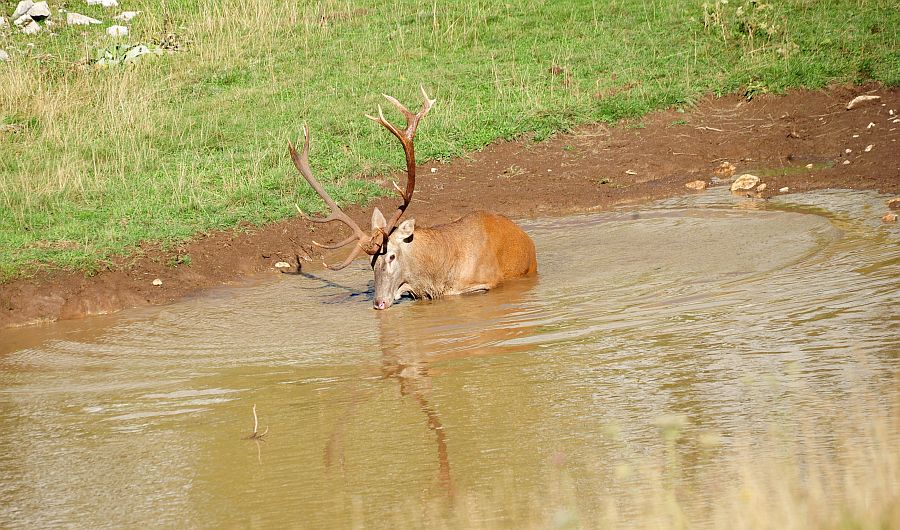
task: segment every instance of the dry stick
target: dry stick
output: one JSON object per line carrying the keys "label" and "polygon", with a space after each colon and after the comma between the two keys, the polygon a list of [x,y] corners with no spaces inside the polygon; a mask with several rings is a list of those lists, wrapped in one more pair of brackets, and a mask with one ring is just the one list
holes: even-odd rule
{"label": "dry stick", "polygon": [[268,430],[268,425],[263,433],[258,433],[258,419],[256,409],[256,404],[254,404],[252,408],[253,415],[254,419],[254,427],[253,432],[248,436],[244,439],[248,439],[261,440],[267,434]]}

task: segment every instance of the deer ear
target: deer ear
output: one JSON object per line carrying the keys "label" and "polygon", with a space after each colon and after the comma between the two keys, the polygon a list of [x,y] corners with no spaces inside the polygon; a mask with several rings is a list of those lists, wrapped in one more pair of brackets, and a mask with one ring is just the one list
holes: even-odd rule
{"label": "deer ear", "polygon": [[385,218],[379,208],[375,207],[372,214],[371,225],[373,230],[378,229],[382,229],[386,227],[386,222]]}
{"label": "deer ear", "polygon": [[396,229],[395,232],[397,239],[402,240],[406,240],[413,234],[415,226],[415,219],[408,219],[400,224]]}

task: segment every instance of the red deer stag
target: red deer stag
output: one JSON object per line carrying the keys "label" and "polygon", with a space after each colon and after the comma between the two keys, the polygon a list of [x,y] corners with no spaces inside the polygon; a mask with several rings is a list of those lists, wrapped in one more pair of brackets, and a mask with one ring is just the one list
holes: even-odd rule
{"label": "red deer stag", "polygon": [[407,170],[407,181],[405,190],[394,184],[403,201],[388,220],[377,207],[372,213],[372,233],[367,233],[342,211],[312,174],[308,159],[310,136],[308,128],[304,125],[304,143],[300,154],[290,142],[288,146],[293,162],[298,170],[329,207],[332,215],[322,218],[310,218],[296,207],[306,219],[318,223],[340,221],[352,229],[353,233],[347,239],[332,245],[314,244],[327,249],[337,249],[356,242],[355,248],[340,265],[326,267],[333,270],[343,269],[361,252],[369,253],[375,277],[374,309],[385,309],[407,292],[417,298],[435,298],[492,289],[506,279],[535,274],[537,269],[534,243],[524,231],[504,216],[486,211],[472,212],[451,223],[430,228],[416,227],[414,218],[399,222],[411,201],[415,186],[416,166],[413,141],[419,121],[427,114],[435,102],[421,89],[424,100],[422,110],[413,114],[392,96],[383,96],[406,117],[407,125],[402,131],[386,119],[379,105],[378,117],[366,116],[379,123],[400,140],[405,151]]}

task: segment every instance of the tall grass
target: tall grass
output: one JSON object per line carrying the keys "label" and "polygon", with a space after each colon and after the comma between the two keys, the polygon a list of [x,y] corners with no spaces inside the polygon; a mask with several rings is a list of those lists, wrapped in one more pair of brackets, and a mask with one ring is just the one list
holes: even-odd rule
{"label": "tall grass", "polygon": [[[896,46],[900,16],[890,1],[833,1],[775,0],[771,3],[625,0],[556,2],[535,0],[499,1],[296,2],[251,0],[245,2],[122,0],[122,9],[143,11],[132,23],[127,43],[177,42],[181,51],[144,60],[137,65],[99,69],[83,60],[113,42],[100,28],[57,26],[55,35],[28,36],[0,28],[0,48],[9,51],[13,61],[0,64],[0,123],[24,126],[23,133],[0,133],[0,278],[26,274],[48,265],[92,270],[143,241],[177,242],[199,231],[232,227],[243,221],[262,223],[292,215],[292,203],[313,209],[318,204],[305,186],[299,186],[284,147],[308,122],[313,134],[312,166],[340,202],[359,202],[380,192],[370,177],[402,167],[402,154],[390,137],[361,115],[374,109],[385,91],[414,106],[421,83],[439,102],[417,136],[419,159],[446,158],[479,148],[493,140],[532,132],[538,139],[581,123],[633,117],[664,106],[688,106],[704,93],[780,91],[793,86],[820,87],[832,81],[853,82],[874,79],[891,85],[900,82],[900,59]],[[69,3],[68,8],[111,22],[112,11]],[[3,0],[0,8],[9,15],[16,2]]]}

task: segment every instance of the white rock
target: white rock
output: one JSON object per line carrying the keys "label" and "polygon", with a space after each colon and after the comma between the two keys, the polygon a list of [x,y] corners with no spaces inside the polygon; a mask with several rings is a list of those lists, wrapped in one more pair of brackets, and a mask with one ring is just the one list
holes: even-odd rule
{"label": "white rock", "polygon": [[26,13],[35,20],[39,21],[44,19],[50,16],[51,12],[48,5],[46,1],[42,1],[33,4],[31,8]]}
{"label": "white rock", "polygon": [[868,144],[864,150],[864,152],[869,152],[873,149],[874,145],[875,144],[870,144],[869,146]]}
{"label": "white rock", "polygon": [[152,285],[157,286],[161,286],[163,283],[161,279],[159,278],[157,278],[152,281]]}
{"label": "white rock", "polygon": [[870,122],[867,126],[867,129],[870,129],[875,127],[875,123],[874,122]]}
{"label": "white rock", "polygon": [[88,16],[73,12],[68,12],[66,20],[67,24],[72,25],[82,25],[101,24],[101,21]]}
{"label": "white rock", "polygon": [[734,182],[731,187],[731,192],[737,192],[751,190],[758,184],[760,180],[757,176],[750,174],[745,174],[738,177]]}
{"label": "white rock", "polygon": [[756,187],[756,191],[761,192],[765,190],[767,186],[767,184],[765,183],[761,183]]}
{"label": "white rock", "polygon": [[126,63],[133,62],[137,60],[142,56],[148,54],[154,53],[154,51],[150,50],[147,46],[143,45],[138,45],[129,49],[126,53],[123,60]]}
{"label": "white rock", "polygon": [[9,24],[6,18],[4,17],[0,17],[0,28],[5,27],[7,27]]}
{"label": "white rock", "polygon": [[21,31],[24,33],[29,35],[38,33],[41,31],[41,27],[34,20],[30,20],[30,22],[24,25]]}
{"label": "white rock", "polygon": [[28,24],[34,20],[29,16],[26,14],[24,14],[19,17],[15,19],[13,19],[13,24],[17,26],[23,26]]}
{"label": "white rock", "polygon": [[847,149],[844,150],[845,154],[849,154],[852,153],[852,149],[847,148]]}
{"label": "white rock", "polygon": [[114,17],[114,20],[127,23],[141,13],[140,11],[125,11],[120,14]]}
{"label": "white rock", "polygon": [[1,49],[0,50],[0,62],[10,61],[9,60],[10,58],[7,52]]}
{"label": "white rock", "polygon": [[783,187],[779,189],[779,192],[784,193],[786,193],[790,191],[789,187]]}
{"label": "white rock", "polygon": [[288,262],[280,261],[276,263],[275,263],[274,267],[278,269],[286,269],[291,268],[291,266]]}
{"label": "white rock", "polygon": [[849,165],[851,163],[850,160],[844,160],[842,164],[845,165]]}
{"label": "white rock", "polygon": [[34,4],[33,0],[24,0],[19,3],[11,16],[11,20],[15,21],[27,13],[31,8]]}
{"label": "white rock", "polygon": [[846,108],[849,110],[861,106],[861,105],[869,102],[876,101],[881,99],[881,97],[876,95],[862,95],[856,97],[847,104]]}
{"label": "white rock", "polygon": [[114,7],[118,6],[118,0],[87,0],[87,5],[100,5],[105,8]]}
{"label": "white rock", "polygon": [[435,173],[439,170],[438,169],[433,167],[430,169],[431,173]]}
{"label": "white rock", "polygon": [[814,165],[815,164],[810,163],[805,166],[808,169],[813,169]]}
{"label": "white rock", "polygon": [[113,37],[122,37],[128,35],[128,28],[124,26],[118,25],[113,25],[106,29],[107,34]]}

